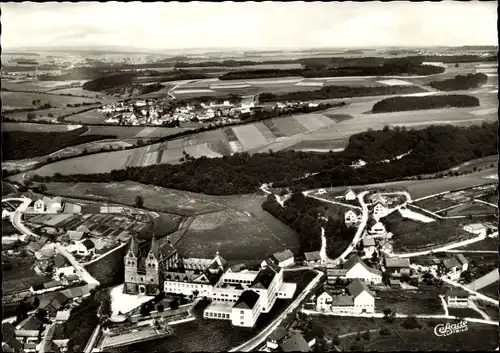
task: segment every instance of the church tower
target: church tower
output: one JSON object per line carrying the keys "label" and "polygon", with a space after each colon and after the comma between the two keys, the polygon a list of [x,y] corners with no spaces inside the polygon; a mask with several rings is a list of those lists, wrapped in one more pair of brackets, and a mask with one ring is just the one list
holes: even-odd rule
{"label": "church tower", "polygon": [[162,252],[158,241],[153,233],[153,237],[150,250],[145,261],[146,271],[146,277],[147,291],[148,295],[156,295],[160,293],[161,286],[163,285],[163,265],[164,261]]}
{"label": "church tower", "polygon": [[124,259],[125,274],[124,285],[124,292],[127,294],[138,294],[138,274],[139,252],[139,242],[135,235],[132,235],[130,240],[129,247]]}

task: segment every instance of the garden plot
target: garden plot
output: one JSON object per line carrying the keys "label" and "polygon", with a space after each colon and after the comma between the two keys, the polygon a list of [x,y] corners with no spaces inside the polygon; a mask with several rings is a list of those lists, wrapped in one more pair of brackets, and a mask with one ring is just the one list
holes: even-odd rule
{"label": "garden plot", "polygon": [[250,149],[264,145],[268,144],[267,140],[254,125],[250,124],[251,125],[245,125],[234,127],[232,128],[238,140],[241,144],[245,150]]}
{"label": "garden plot", "polygon": [[321,114],[303,114],[305,115],[294,116],[293,118],[301,124],[307,129],[310,131],[314,131],[322,128],[326,126],[330,125],[334,123],[334,121],[333,121],[327,117]]}
{"label": "garden plot", "polygon": [[307,128],[292,117],[285,117],[287,118],[273,119],[273,123],[280,132],[287,137],[293,136],[295,135],[304,133],[309,131]]}
{"label": "garden plot", "polygon": [[388,79],[384,80],[376,81],[377,82],[385,85],[392,86],[410,86],[414,85],[414,84],[410,82],[397,79]]}
{"label": "garden plot", "polygon": [[417,290],[399,290],[391,289],[378,291],[376,296],[375,305],[378,312],[382,312],[385,308],[389,308],[395,313],[411,315],[425,314],[434,315],[444,314],[444,309],[438,294],[444,294],[447,288],[432,286],[421,285]]}
{"label": "garden plot", "polygon": [[281,132],[277,127],[273,120],[266,120],[262,122],[271,132],[275,137],[275,138],[279,138],[286,137],[286,135]]}

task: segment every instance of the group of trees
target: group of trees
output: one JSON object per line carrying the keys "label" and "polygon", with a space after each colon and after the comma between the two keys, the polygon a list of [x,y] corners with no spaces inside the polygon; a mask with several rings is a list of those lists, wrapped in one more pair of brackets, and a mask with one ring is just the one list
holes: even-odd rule
{"label": "group of trees", "polygon": [[467,90],[476,88],[482,85],[487,82],[488,76],[483,73],[474,73],[476,74],[458,75],[453,78],[440,81],[433,81],[428,85],[441,91]]}
{"label": "group of trees", "polygon": [[301,100],[301,101],[330,99],[356,97],[385,95],[406,94],[417,93],[425,91],[421,88],[416,86],[380,86],[372,87],[332,86],[325,86],[318,90],[310,91],[298,91],[281,94],[263,93],[259,95],[259,100],[261,103],[283,101],[292,101]]}
{"label": "group of trees", "polygon": [[[123,181],[128,180],[165,187],[215,195],[245,194],[257,191],[261,184],[273,182],[275,187],[291,187],[296,190],[302,190],[327,186],[358,185],[374,183],[445,170],[469,160],[497,154],[497,134],[498,122],[469,127],[441,126],[431,126],[421,130],[401,130],[399,134],[388,128],[384,131],[369,131],[352,136],[345,151],[324,153],[286,151],[252,154],[238,153],[220,158],[199,158],[177,165],[161,164],[143,167],[130,167],[104,174],[56,175],[48,178],[36,177],[37,181],[100,182]],[[379,159],[380,155],[389,156],[391,149],[401,141],[405,141],[395,154],[402,150],[411,151],[408,155],[387,163],[371,162]],[[371,163],[361,168],[353,168],[349,166],[362,155]],[[350,146],[358,139],[363,142],[356,144],[352,151]],[[315,174],[305,178],[305,174]]]}
{"label": "group of trees", "polygon": [[93,135],[81,135],[87,131],[89,127],[82,127],[71,131],[63,132],[45,132],[7,131],[2,133],[3,140],[2,147],[2,152],[4,160],[16,160],[47,155],[66,147],[105,139],[113,139],[117,136]]}
{"label": "group of trees", "polygon": [[476,107],[480,105],[480,101],[477,97],[465,95],[442,95],[438,96],[391,97],[375,103],[372,109],[372,113],[396,112],[401,111],[421,110],[430,109],[437,109],[451,107]]}
{"label": "group of trees", "polygon": [[247,79],[298,76],[309,78],[318,77],[336,77],[359,76],[380,76],[403,75],[429,75],[441,73],[445,71],[444,67],[428,65],[422,65],[421,62],[417,62],[410,60],[403,60],[397,59],[391,62],[387,62],[378,66],[350,66],[314,68],[308,67],[304,69],[287,69],[283,70],[277,69],[235,71],[224,74],[219,77],[220,80],[228,80]]}

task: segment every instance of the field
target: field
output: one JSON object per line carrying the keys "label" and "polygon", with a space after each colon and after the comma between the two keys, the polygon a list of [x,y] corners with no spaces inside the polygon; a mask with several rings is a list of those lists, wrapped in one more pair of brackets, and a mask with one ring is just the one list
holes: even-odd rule
{"label": "field", "polygon": [[479,292],[489,297],[494,298],[498,300],[500,298],[499,291],[499,281],[497,281],[479,290]]}
{"label": "field", "polygon": [[483,317],[475,310],[468,308],[448,308],[449,314],[449,315],[454,316],[460,318],[475,318],[482,319]]}
{"label": "field", "polygon": [[485,239],[465,246],[463,247],[453,249],[456,250],[464,250],[481,251],[479,250],[488,251],[497,251],[499,246],[497,238],[487,238]]}
{"label": "field", "polygon": [[463,204],[459,206],[446,211],[447,216],[467,216],[471,215],[473,216],[477,215],[498,214],[498,209],[492,206],[477,202],[468,202],[470,203]]}
{"label": "field", "polygon": [[480,309],[484,311],[489,316],[491,320],[498,320],[500,315],[499,310],[499,306],[494,304],[493,303],[481,300],[474,300],[474,302],[478,307]]}
{"label": "field", "polygon": [[32,103],[33,100],[40,100],[41,104],[49,103],[52,107],[66,107],[67,104],[77,104],[95,102],[97,101],[96,97],[92,98],[62,96],[51,94],[37,93],[11,92],[1,91],[2,109],[9,109],[30,108],[35,107]]}
{"label": "field", "polygon": [[411,315],[426,314],[434,314],[432,315],[444,314],[444,309],[438,295],[443,294],[446,290],[442,288],[431,286],[420,285],[417,290],[398,290],[392,289],[381,291],[377,291],[375,306],[380,313],[386,308],[390,308],[395,313]]}

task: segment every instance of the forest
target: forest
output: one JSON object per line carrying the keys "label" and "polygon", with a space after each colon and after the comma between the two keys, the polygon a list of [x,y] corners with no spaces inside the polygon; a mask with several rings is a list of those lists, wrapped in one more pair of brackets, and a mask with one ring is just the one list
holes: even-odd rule
{"label": "forest", "polygon": [[285,202],[283,208],[277,201],[275,195],[270,195],[262,205],[263,209],[275,217],[295,230],[299,233],[299,247],[301,253],[315,251],[319,251],[322,243],[321,236],[321,227],[325,227],[325,236],[327,239],[327,255],[332,258],[338,257],[347,247],[352,240],[355,234],[355,229],[347,227],[345,223],[343,214],[330,215],[325,222],[319,215],[325,217],[329,215],[325,212],[326,206],[320,201],[312,198],[306,197],[300,192],[296,192]]}
{"label": "forest", "polygon": [[34,132],[20,131],[2,132],[3,143],[2,144],[2,154],[4,160],[16,160],[47,155],[67,147],[90,142],[107,139],[115,139],[117,136],[95,135],[81,135],[87,131],[89,127],[82,127],[77,129],[65,132]]}
{"label": "forest", "polygon": [[480,101],[477,97],[465,95],[441,95],[428,96],[398,97],[391,97],[375,103],[372,109],[372,113],[381,113],[416,110],[439,109],[450,107],[476,107],[480,105]]}
{"label": "forest", "polygon": [[442,91],[467,90],[477,88],[487,82],[488,76],[483,73],[474,73],[476,74],[458,75],[453,78],[440,81],[433,81],[428,85],[439,90]]}
{"label": "forest", "polygon": [[[198,158],[177,165],[161,164],[142,167],[131,167],[102,174],[70,175],[56,175],[50,177],[35,176],[34,181],[89,182],[118,182],[128,180],[170,188],[214,195],[224,195],[247,194],[256,192],[263,183],[272,183],[277,187],[291,187],[295,190],[305,190],[327,186],[360,185],[395,180],[405,177],[441,171],[473,159],[497,154],[497,136],[498,122],[469,127],[443,126],[432,126],[419,130],[391,129],[387,127],[380,131],[368,131],[351,136],[348,147],[342,152],[317,153],[313,152],[285,151],[253,154],[243,152],[220,158]],[[410,154],[385,164],[380,162],[381,157],[393,157],[411,150]],[[361,155],[369,163],[361,168],[350,167]],[[305,174],[318,173],[305,178]]]}
{"label": "forest", "polygon": [[259,95],[259,101],[262,103],[284,101],[301,101],[320,100],[355,97],[371,96],[418,93],[425,91],[421,88],[416,86],[383,86],[371,87],[333,86],[325,86],[318,90],[310,91],[298,91],[281,94],[263,93]]}

